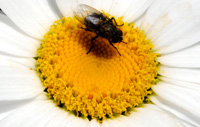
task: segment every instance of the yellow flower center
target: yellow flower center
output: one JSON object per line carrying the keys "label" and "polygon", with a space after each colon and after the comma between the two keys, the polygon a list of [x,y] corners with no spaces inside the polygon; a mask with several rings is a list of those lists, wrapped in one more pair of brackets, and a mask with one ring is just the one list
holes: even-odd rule
{"label": "yellow flower center", "polygon": [[[107,117],[112,117],[116,114],[120,114],[127,112],[128,108],[132,108],[143,104],[148,95],[152,93],[151,86],[157,76],[158,64],[154,59],[159,55],[152,52],[153,45],[146,38],[144,32],[139,30],[138,28],[134,28],[134,24],[124,23],[124,25],[119,27],[123,33],[123,41],[127,43],[114,43],[121,55],[121,57],[115,49],[110,45],[107,39],[99,37],[94,41],[94,47],[90,53],[87,53],[91,46],[91,39],[97,35],[95,33],[86,31],[82,29],[83,25],[74,18],[65,18],[65,17],[60,20],[54,22],[49,31],[45,35],[40,48],[38,49],[37,70],[40,74],[41,80],[50,98],[54,99],[57,104],[65,108],[69,111],[72,111],[79,115],[90,118],[96,118],[101,120]],[[118,24],[123,24],[122,18],[116,20]]]}

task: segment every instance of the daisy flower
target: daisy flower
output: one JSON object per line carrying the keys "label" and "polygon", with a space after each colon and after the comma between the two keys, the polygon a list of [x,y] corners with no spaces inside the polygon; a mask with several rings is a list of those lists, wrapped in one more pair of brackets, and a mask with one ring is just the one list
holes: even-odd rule
{"label": "daisy flower", "polygon": [[[200,126],[200,86],[200,54],[200,1],[198,0],[55,0],[0,0],[0,7],[6,15],[0,13],[0,126],[3,127],[58,127],[158,127],[195,127]],[[100,11],[110,19],[113,17],[116,22],[110,20],[103,25],[114,24],[118,30],[122,31],[123,42],[113,43],[109,44],[109,38],[98,37],[94,39],[97,33],[85,30],[85,25],[79,21],[74,16],[74,12],[80,4],[88,5]],[[115,33],[105,33],[114,37]],[[92,51],[88,52],[92,45],[93,45]],[[117,51],[122,55],[120,56]]]}

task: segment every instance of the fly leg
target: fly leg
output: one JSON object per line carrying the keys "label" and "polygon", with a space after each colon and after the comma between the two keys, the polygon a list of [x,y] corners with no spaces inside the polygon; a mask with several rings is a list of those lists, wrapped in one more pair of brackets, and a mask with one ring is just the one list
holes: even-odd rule
{"label": "fly leg", "polygon": [[87,31],[93,32],[90,30],[91,29],[81,27],[83,29]]}
{"label": "fly leg", "polygon": [[121,56],[120,52],[118,50],[109,39],[109,42],[117,51],[120,56]]}
{"label": "fly leg", "polygon": [[120,25],[118,25],[114,17],[113,16],[110,20],[112,23],[112,19],[114,21],[115,25],[119,26],[123,26],[124,24],[124,23]]}
{"label": "fly leg", "polygon": [[98,38],[99,37],[98,33],[96,36],[92,38],[92,45],[87,53],[87,54],[93,49],[94,45],[94,40]]}

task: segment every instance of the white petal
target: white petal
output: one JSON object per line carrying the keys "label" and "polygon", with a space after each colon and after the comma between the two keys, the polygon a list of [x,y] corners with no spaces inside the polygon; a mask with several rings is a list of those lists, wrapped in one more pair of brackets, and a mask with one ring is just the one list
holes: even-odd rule
{"label": "white petal", "polygon": [[110,12],[110,14],[116,16],[116,17],[120,17],[123,16],[123,20],[126,22],[132,22],[134,21],[142,15],[152,3],[154,1],[152,0],[114,0],[114,2]]}
{"label": "white petal", "polygon": [[184,49],[180,51],[173,53],[165,55],[160,56],[162,57],[157,58],[157,62],[158,61],[163,65],[174,67],[179,67],[196,68],[200,68],[200,44],[196,45],[195,45],[191,47],[189,47],[186,49]]}
{"label": "white petal", "polygon": [[3,52],[10,54],[12,54],[18,56],[32,57],[36,56],[36,52],[38,47],[39,47],[40,41],[27,36],[21,33],[19,30],[15,29],[16,27],[8,18],[7,16],[0,14],[0,29],[1,27],[0,36],[0,51]]}
{"label": "white petal", "polygon": [[143,14],[153,1],[153,0],[115,0],[75,0],[71,1],[61,0],[56,0],[58,6],[62,13],[65,17],[69,17],[73,16],[73,10],[77,9],[78,4],[86,4],[95,8],[101,11],[102,10],[109,14],[114,16],[119,17],[123,16],[124,17],[124,21],[129,22],[131,22],[138,18]]}
{"label": "white petal", "polygon": [[[124,116],[123,115],[119,116],[118,118],[116,118],[115,122],[117,120],[121,122],[123,124],[124,124],[125,127],[141,127],[140,124],[141,126],[140,122],[142,121],[138,121],[136,117],[136,119],[134,118],[129,117],[131,116]],[[132,112],[130,113],[134,113],[136,112]]]}
{"label": "white petal", "polygon": [[0,113],[0,121],[13,112],[15,110],[11,110],[9,111],[4,113]]}
{"label": "white petal", "polygon": [[61,110],[51,101],[36,100],[22,107],[9,115],[5,118],[0,121],[0,126],[3,127],[40,127],[44,127],[49,121],[50,120],[55,116],[60,113],[61,113]]}
{"label": "white petal", "polygon": [[[63,16],[68,17],[72,17],[73,15],[73,11],[77,9],[78,4],[86,4],[95,8],[99,10],[103,9],[102,8],[102,5],[103,1],[101,0],[56,0],[56,2]],[[111,0],[106,1],[107,4],[111,2],[110,1]],[[110,7],[107,5],[106,5],[106,7]],[[105,0],[104,3],[105,4]],[[105,7],[104,5],[103,7]]]}
{"label": "white petal", "polygon": [[55,20],[59,18],[58,17],[56,13],[51,9],[52,7],[52,6],[48,0],[24,0],[1,0],[0,3],[0,7],[12,21],[24,31],[28,34],[36,38],[41,39],[48,30]]}
{"label": "white petal", "polygon": [[95,119],[94,119],[90,121],[86,127],[102,127],[102,124],[100,123]]}
{"label": "white petal", "polygon": [[[92,126],[90,125],[95,125],[95,127],[99,127],[101,126],[97,126],[100,124],[96,122],[98,121],[92,120],[90,123],[88,119],[85,119],[77,117],[73,114],[70,113],[65,110],[59,108],[60,109],[57,109],[58,107],[54,107],[56,108],[56,110],[59,110],[59,113],[58,113],[48,121],[49,122],[45,124],[45,127],[58,127],[56,126],[61,127],[89,127],[89,125]],[[37,97],[35,99],[40,101],[43,100],[43,101],[47,100],[47,97],[46,92],[44,92]],[[50,102],[51,103],[53,103],[55,105],[51,99]]]}
{"label": "white petal", "polygon": [[138,120],[140,121],[139,123],[140,125],[136,127],[162,127],[160,126],[165,127],[183,127],[183,125],[178,121],[177,120],[175,117],[171,116],[166,113],[162,111],[157,107],[155,105],[154,109],[150,109],[153,107],[148,108],[148,104],[147,106],[145,106],[141,108],[136,108],[136,112],[137,111],[134,115],[134,113],[130,116],[133,120],[135,117],[138,122]]}
{"label": "white petal", "polygon": [[[109,1],[105,0],[92,0],[91,6],[99,10],[105,9],[106,10],[110,9],[111,6],[111,2],[114,0],[107,0]],[[106,2],[108,2],[107,6],[106,3]],[[105,7],[105,5],[106,5],[106,6]]]}
{"label": "white petal", "polygon": [[44,92],[40,93],[36,98],[33,99],[38,100],[48,100],[49,99],[47,93],[48,92]]}
{"label": "white petal", "polygon": [[6,67],[0,66],[0,100],[15,100],[32,98],[38,95],[42,92],[44,88],[43,87],[40,80],[38,75],[34,70],[26,69],[19,69],[8,67]]}
{"label": "white petal", "polygon": [[156,106],[152,106],[150,103],[149,105],[145,105],[144,107],[139,108],[135,108],[136,111],[132,111],[130,115],[126,116],[121,116],[112,120],[107,120],[103,121],[103,127],[139,127],[183,127],[183,125],[173,117],[164,112]]}
{"label": "white petal", "polygon": [[73,11],[77,9],[78,4],[86,4],[92,6],[93,2],[97,1],[95,2],[97,3],[101,0],[94,0],[96,1],[92,0],[72,0],[74,1],[66,0],[56,0],[56,2],[58,6],[59,9],[64,17],[72,17],[73,15]]}
{"label": "white petal", "polygon": [[[56,0],[57,5],[63,16],[67,17],[71,17],[73,15],[73,11],[71,10],[70,1],[68,0]],[[76,0],[72,0],[74,1]]]}
{"label": "white petal", "polygon": [[126,116],[120,116],[112,120],[110,119],[103,121],[102,127],[139,127],[176,127],[183,127],[183,125],[173,117],[162,111],[161,109],[154,105],[148,104],[150,105],[144,105],[144,107],[139,108],[135,108],[136,111],[132,111],[130,115]]}
{"label": "white petal", "polygon": [[[200,125],[199,118],[193,115],[186,110],[184,109],[179,108],[181,107],[176,106],[172,103],[160,97],[156,96],[151,96],[151,101],[163,109],[167,112],[172,114],[174,115],[179,119],[180,119],[183,124],[184,124],[188,127],[196,127]],[[189,125],[191,126],[188,126]]]}
{"label": "white petal", "polygon": [[163,66],[161,66],[160,69],[159,74],[165,77],[177,80],[178,80],[194,83],[200,83],[200,70],[198,69],[186,69],[178,68],[174,68]]}
{"label": "white petal", "polygon": [[190,123],[183,121],[181,122],[187,127],[198,127],[194,125],[193,125]]}
{"label": "white petal", "polygon": [[26,104],[31,102],[33,99],[32,97],[31,99],[21,100],[0,100],[0,114],[4,114],[5,117],[5,114],[9,114],[6,112],[10,112],[10,111]]}
{"label": "white petal", "polygon": [[[124,122],[124,121],[119,118],[115,118],[112,120],[113,119],[108,119],[103,121],[102,127],[128,127]],[[121,117],[120,115],[119,117]]]}
{"label": "white petal", "polygon": [[141,25],[144,19],[144,16],[142,16],[146,14],[144,14],[135,21],[134,22],[135,27],[141,28]]}
{"label": "white petal", "polygon": [[163,54],[174,52],[194,44],[200,41],[200,9],[200,1],[198,0],[184,0],[178,1],[170,0],[164,1],[156,0],[149,9],[146,14],[145,17],[142,27],[146,32],[147,33],[147,37],[151,40],[154,45],[154,49],[157,50],[158,53]]}
{"label": "white petal", "polygon": [[[116,2],[117,1],[119,0],[102,0],[101,5],[102,6],[99,6],[99,8],[102,12],[102,10],[107,13],[110,14],[111,11]],[[94,8],[95,7],[98,7],[97,4],[93,4]],[[128,2],[128,1],[129,0],[125,1]],[[95,5],[96,5],[97,6],[95,6]]]}
{"label": "white petal", "polygon": [[177,80],[164,77],[161,77],[159,78],[165,82],[170,83],[172,85],[180,86],[181,87],[194,90],[199,91],[200,89],[200,84],[191,83]]}
{"label": "white petal", "polygon": [[35,67],[35,65],[36,61],[32,58],[26,58],[13,56],[6,54],[4,54],[0,53],[0,66],[16,67],[19,68],[34,69]]}
{"label": "white petal", "polygon": [[62,110],[62,111],[50,120],[45,126],[46,127],[58,127],[56,126],[61,127],[88,127],[86,126],[89,122],[89,120],[87,119],[79,118],[74,115],[75,114],[70,114],[64,110]]}
{"label": "white petal", "polygon": [[164,82],[160,82],[156,85],[152,86],[152,88],[156,94],[160,97],[165,99],[167,104],[170,105],[171,103],[172,108],[175,107],[173,108],[179,107],[179,110],[176,111],[180,111],[182,110],[187,112],[182,112],[186,115],[196,117],[196,119],[200,119],[200,109],[199,105],[200,99],[200,95],[199,91],[197,91],[193,90],[178,86],[172,85],[168,83]]}

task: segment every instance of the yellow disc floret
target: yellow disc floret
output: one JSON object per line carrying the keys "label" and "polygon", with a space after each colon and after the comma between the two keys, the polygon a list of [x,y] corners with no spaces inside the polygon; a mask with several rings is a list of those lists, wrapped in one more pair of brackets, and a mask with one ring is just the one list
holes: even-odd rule
{"label": "yellow disc floret", "polygon": [[[141,105],[147,96],[153,92],[150,89],[153,81],[154,82],[157,75],[158,68],[155,59],[159,54],[154,54],[151,50],[153,46],[145,36],[144,31],[140,31],[138,28],[134,28],[134,24],[125,23],[120,28],[123,32],[123,43],[114,43],[121,55],[110,45],[107,39],[99,37],[94,41],[94,47],[88,55],[87,53],[91,46],[91,40],[96,34],[92,32],[88,32],[81,28],[83,25],[74,18],[65,18],[65,17],[57,21],[51,27],[48,33],[46,33],[43,40],[40,48],[38,49],[37,70],[40,74],[41,80],[49,96],[56,101],[58,105],[61,105],[69,111],[74,111],[77,115],[81,115],[85,117],[103,119],[106,117],[112,117],[116,114],[121,114],[127,111],[127,109]],[[120,17],[117,21],[121,25],[123,22]]]}

